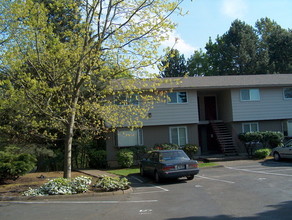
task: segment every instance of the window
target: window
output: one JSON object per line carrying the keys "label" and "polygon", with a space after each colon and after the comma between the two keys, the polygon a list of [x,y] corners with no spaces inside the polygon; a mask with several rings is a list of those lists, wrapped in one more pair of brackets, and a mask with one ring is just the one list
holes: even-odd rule
{"label": "window", "polygon": [[135,146],[139,145],[143,145],[143,138],[142,129],[137,129],[133,130],[127,129],[119,129],[117,132],[117,136],[118,146],[120,147]]}
{"label": "window", "polygon": [[115,104],[120,105],[139,105],[139,96],[136,94],[128,95],[130,94],[125,94],[115,97]]}
{"label": "window", "polygon": [[181,146],[183,146],[187,144],[187,128],[185,127],[170,127],[170,143],[175,144]]}
{"label": "window", "polygon": [[292,99],[292,87],[290,88],[284,88],[283,92],[284,96],[284,99]]}
{"label": "window", "polygon": [[240,91],[241,101],[259,101],[260,99],[260,94],[259,89],[243,89],[241,90]]}
{"label": "window", "polygon": [[254,122],[250,123],[243,123],[242,126],[242,131],[243,133],[250,132],[255,132],[259,131],[259,126],[257,122]]}
{"label": "window", "polygon": [[168,93],[168,97],[169,97],[168,103],[187,103],[187,93],[185,92],[171,92],[173,93]]}

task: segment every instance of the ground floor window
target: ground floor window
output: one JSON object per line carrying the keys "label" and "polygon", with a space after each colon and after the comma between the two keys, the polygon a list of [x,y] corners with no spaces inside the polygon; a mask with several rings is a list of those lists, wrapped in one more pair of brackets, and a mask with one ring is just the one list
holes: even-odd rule
{"label": "ground floor window", "polygon": [[170,143],[180,145],[178,146],[183,146],[187,144],[187,127],[170,127]]}
{"label": "ground floor window", "polygon": [[287,123],[287,135],[290,137],[292,137],[292,120],[288,120]]}
{"label": "ground floor window", "polygon": [[136,129],[132,130],[128,129],[118,129],[117,134],[117,138],[118,146],[121,147],[135,146],[139,145],[143,145],[143,136],[142,129]]}
{"label": "ground floor window", "polygon": [[259,126],[258,122],[253,122],[249,123],[243,123],[242,126],[242,131],[243,133],[250,132],[255,132],[259,131]]}

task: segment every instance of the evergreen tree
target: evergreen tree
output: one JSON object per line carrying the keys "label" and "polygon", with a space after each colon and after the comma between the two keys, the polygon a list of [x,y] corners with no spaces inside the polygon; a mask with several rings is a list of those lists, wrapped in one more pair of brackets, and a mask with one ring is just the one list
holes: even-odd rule
{"label": "evergreen tree", "polygon": [[172,49],[166,54],[166,58],[163,60],[162,60],[160,66],[159,64],[160,73],[161,77],[182,77],[186,75],[187,74],[187,70],[186,61],[183,54],[182,56],[177,49]]}

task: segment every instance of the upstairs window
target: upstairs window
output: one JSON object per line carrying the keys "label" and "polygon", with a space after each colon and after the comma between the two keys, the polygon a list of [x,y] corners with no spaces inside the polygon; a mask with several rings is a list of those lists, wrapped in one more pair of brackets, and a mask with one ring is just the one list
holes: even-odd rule
{"label": "upstairs window", "polygon": [[170,92],[172,93],[168,93],[168,103],[173,104],[187,103],[187,93],[185,92]]}
{"label": "upstairs window", "polygon": [[259,131],[259,126],[257,122],[254,122],[250,123],[243,123],[242,126],[242,131],[243,133],[250,132],[255,132]]}
{"label": "upstairs window", "polygon": [[244,89],[240,90],[240,93],[241,101],[259,101],[260,99],[260,94],[259,89]]}
{"label": "upstairs window", "polygon": [[139,105],[139,96],[136,94],[128,95],[130,94],[126,94],[124,95],[116,96],[115,99],[115,104],[120,105]]}
{"label": "upstairs window", "polygon": [[284,99],[292,99],[292,87],[290,88],[284,88],[283,92],[284,96]]}

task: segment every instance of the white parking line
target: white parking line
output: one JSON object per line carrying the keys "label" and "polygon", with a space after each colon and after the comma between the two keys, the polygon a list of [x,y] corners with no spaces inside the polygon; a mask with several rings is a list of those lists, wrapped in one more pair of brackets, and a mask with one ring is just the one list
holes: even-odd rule
{"label": "white parking line", "polygon": [[236,183],[235,182],[224,180],[212,178],[198,175],[195,176],[197,177],[210,180],[215,181],[227,183],[232,184]]}
{"label": "white parking line", "polygon": [[[282,176],[291,177],[292,177],[292,175],[288,174],[273,173],[269,172],[259,171],[247,169],[243,169],[232,167],[227,167],[225,168],[239,171],[241,171],[255,173],[270,175]],[[272,169],[271,171],[273,171]]]}

